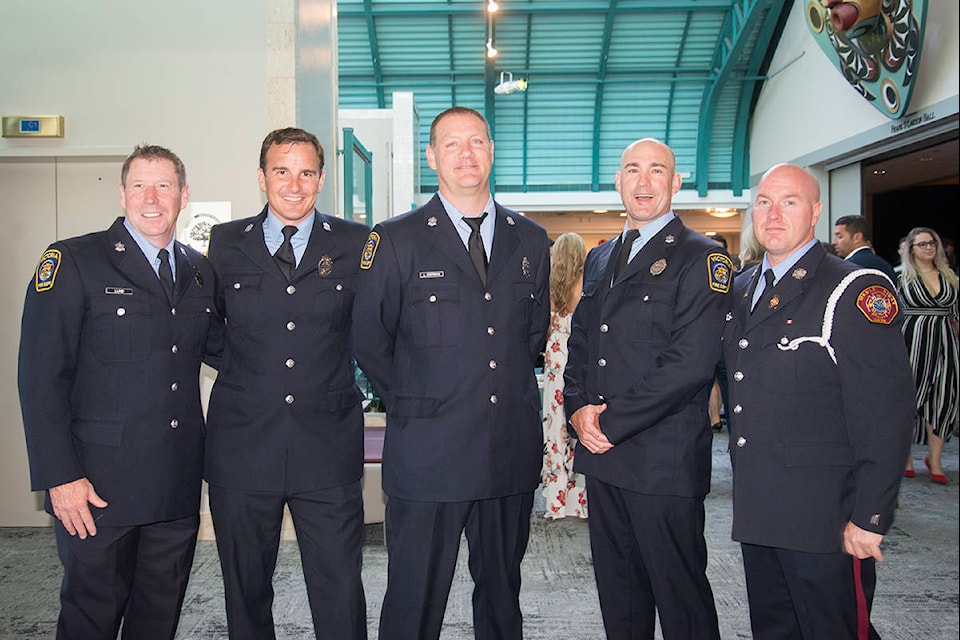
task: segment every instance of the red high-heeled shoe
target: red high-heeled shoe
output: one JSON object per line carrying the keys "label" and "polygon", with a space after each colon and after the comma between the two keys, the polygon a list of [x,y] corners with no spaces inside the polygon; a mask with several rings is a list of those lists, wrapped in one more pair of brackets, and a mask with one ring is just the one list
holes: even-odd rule
{"label": "red high-heeled shoe", "polygon": [[[931,472],[930,475],[931,481],[938,484],[944,485],[948,484],[948,480],[945,474],[936,474]],[[930,470],[929,458],[925,456],[924,460],[925,466]]]}
{"label": "red high-heeled shoe", "polygon": [[912,478],[915,477],[915,470],[913,469],[906,469],[904,472],[904,477],[908,478]]}

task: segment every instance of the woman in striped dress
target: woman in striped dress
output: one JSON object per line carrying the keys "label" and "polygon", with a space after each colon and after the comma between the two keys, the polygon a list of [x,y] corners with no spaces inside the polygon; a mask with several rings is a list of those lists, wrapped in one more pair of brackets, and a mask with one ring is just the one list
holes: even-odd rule
{"label": "woman in striped dress", "polygon": [[[918,419],[914,442],[928,445],[928,456],[924,459],[932,481],[941,484],[948,483],[941,464],[943,444],[950,439],[957,426],[960,401],[957,327],[958,317],[958,278],[949,268],[940,237],[932,228],[918,227],[911,230],[902,248],[902,270],[899,281],[899,288],[904,304],[905,321],[903,328],[916,383]],[[912,455],[905,470],[906,477],[914,477]]]}

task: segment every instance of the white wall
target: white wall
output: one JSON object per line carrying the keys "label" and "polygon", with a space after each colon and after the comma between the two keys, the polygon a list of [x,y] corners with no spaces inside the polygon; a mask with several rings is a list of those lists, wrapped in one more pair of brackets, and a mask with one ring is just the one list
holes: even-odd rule
{"label": "white wall", "polygon": [[61,139],[0,139],[0,156],[127,155],[137,143],[148,142],[168,146],[184,160],[194,200],[232,200],[236,212],[259,210],[261,201],[256,179],[259,144],[267,131],[266,0],[167,0],[161,4],[103,0],[97,2],[5,0],[0,5],[0,24],[4,25],[0,46],[0,113],[7,115],[64,115],[66,136]]}
{"label": "white wall", "polygon": [[[108,0],[77,2],[70,0],[3,0],[0,4],[0,89],[0,115],[64,115],[66,136],[61,139],[0,139],[0,212],[7,231],[0,240],[4,271],[4,307],[0,314],[0,416],[0,526],[46,523],[46,519],[29,487],[24,439],[16,389],[16,357],[23,297],[31,272],[43,248],[58,238],[106,227],[105,222],[122,213],[116,193],[119,175],[116,163],[142,142],[168,146],[185,161],[193,201],[232,201],[234,217],[258,212],[263,202],[256,178],[260,142],[274,126],[293,125],[290,94],[294,87],[283,56],[292,48],[291,34],[292,0],[167,0],[159,4]],[[98,191],[101,178],[111,194],[99,213],[64,210],[64,201],[86,198],[84,180],[91,192]],[[80,180],[64,181],[70,164],[93,169]],[[97,159],[109,158],[113,168],[94,176]],[[272,30],[270,49],[272,68],[268,72],[268,23]],[[268,82],[274,92],[268,105]]]}
{"label": "white wall", "polygon": [[[796,0],[771,65],[770,73],[776,75],[765,83],[754,115],[751,133],[751,172],[754,181],[769,167],[779,162],[798,161],[825,161],[834,156],[893,135],[890,125],[892,121],[861,97],[838,72],[814,39],[807,25],[805,15],[807,0]],[[960,81],[960,42],[958,38],[958,2],[940,0],[928,0],[927,6],[926,28],[918,72],[908,111],[915,112],[946,101],[955,105]],[[950,115],[940,112],[937,117]]]}

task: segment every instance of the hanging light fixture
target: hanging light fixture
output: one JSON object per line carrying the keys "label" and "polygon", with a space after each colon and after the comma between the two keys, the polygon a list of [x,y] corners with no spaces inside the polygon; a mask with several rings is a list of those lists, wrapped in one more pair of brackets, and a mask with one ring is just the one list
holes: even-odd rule
{"label": "hanging light fixture", "polygon": [[499,8],[499,6],[495,0],[488,0],[486,7],[487,21],[486,57],[493,59],[498,53],[498,52],[493,43],[493,15]]}
{"label": "hanging light fixture", "polygon": [[494,87],[494,93],[498,95],[508,95],[520,91],[525,91],[527,87],[527,81],[523,79],[514,80],[511,72],[502,71],[500,75],[500,83]]}

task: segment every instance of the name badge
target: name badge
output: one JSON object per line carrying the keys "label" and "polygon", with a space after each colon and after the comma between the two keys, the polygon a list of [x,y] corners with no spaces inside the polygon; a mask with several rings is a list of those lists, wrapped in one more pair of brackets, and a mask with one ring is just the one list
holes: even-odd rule
{"label": "name badge", "polygon": [[421,279],[444,278],[444,271],[440,270],[438,271],[423,271],[419,272],[419,278]]}
{"label": "name badge", "polygon": [[105,287],[105,294],[110,295],[133,295],[133,288],[115,287]]}

